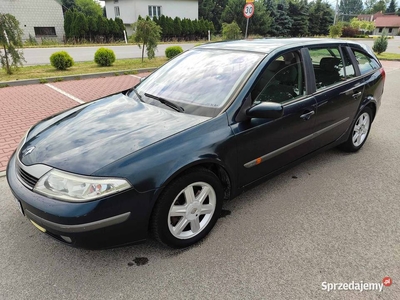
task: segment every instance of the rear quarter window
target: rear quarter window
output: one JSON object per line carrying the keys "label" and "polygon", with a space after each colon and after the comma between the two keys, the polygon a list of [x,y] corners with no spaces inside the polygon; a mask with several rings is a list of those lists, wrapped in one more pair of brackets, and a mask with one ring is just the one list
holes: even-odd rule
{"label": "rear quarter window", "polygon": [[362,75],[371,72],[371,71],[379,69],[380,67],[378,63],[375,59],[364,53],[358,50],[352,49],[353,52],[356,58],[361,74]]}

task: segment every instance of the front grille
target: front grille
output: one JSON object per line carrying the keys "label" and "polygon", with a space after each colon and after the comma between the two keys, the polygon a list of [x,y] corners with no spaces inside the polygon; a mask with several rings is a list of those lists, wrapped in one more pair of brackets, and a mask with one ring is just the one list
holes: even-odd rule
{"label": "front grille", "polygon": [[19,166],[17,166],[17,170],[19,177],[24,184],[30,188],[33,189],[38,180],[39,179],[31,175],[25,171]]}

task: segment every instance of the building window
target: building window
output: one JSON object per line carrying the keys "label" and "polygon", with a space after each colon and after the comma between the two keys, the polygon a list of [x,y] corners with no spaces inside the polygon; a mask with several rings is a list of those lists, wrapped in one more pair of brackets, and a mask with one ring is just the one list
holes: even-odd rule
{"label": "building window", "polygon": [[119,6],[116,6],[114,7],[115,17],[120,17],[120,10]]}
{"label": "building window", "polygon": [[392,29],[394,28],[389,28],[388,31],[390,33],[392,33]]}
{"label": "building window", "polygon": [[161,6],[148,6],[148,11],[149,15],[151,18],[156,17],[158,17],[158,19],[161,15]]}
{"label": "building window", "polygon": [[34,27],[35,36],[37,37],[50,36],[56,36],[56,32],[55,27]]}
{"label": "building window", "polygon": [[379,33],[382,33],[383,28],[379,28]]}

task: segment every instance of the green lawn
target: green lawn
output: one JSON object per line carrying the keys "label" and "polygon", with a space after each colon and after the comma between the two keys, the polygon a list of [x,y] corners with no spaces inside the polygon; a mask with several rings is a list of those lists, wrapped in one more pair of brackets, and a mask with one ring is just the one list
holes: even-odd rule
{"label": "green lawn", "polygon": [[112,66],[108,67],[100,67],[93,62],[78,62],[68,70],[62,71],[56,69],[50,65],[26,66],[20,68],[11,75],[7,75],[4,69],[0,69],[0,82],[17,80],[56,77],[60,77],[74,75],[81,75],[93,73],[120,71],[133,71],[138,69],[145,68],[158,67],[164,64],[168,59],[164,57],[157,57],[151,60],[145,59],[142,64],[141,59],[124,59],[116,60]]}
{"label": "green lawn", "polygon": [[383,60],[399,60],[400,62],[400,54],[394,53],[388,53],[384,52],[386,53],[382,53],[379,55],[377,55],[378,59]]}

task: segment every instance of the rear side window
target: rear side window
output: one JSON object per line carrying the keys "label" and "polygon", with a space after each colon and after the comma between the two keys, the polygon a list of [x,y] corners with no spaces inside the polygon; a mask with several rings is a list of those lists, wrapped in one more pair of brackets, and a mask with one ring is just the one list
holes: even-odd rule
{"label": "rear side window", "polygon": [[346,79],[345,69],[342,58],[340,54],[339,48],[335,47],[330,48],[315,48],[309,49],[309,53],[311,58],[314,70],[317,91],[318,90],[334,84],[342,81]]}
{"label": "rear side window", "polygon": [[361,74],[362,75],[374,70],[376,70],[380,68],[378,62],[373,58],[360,51],[352,49],[358,63],[358,64]]}

